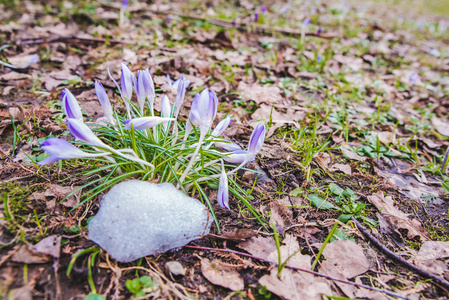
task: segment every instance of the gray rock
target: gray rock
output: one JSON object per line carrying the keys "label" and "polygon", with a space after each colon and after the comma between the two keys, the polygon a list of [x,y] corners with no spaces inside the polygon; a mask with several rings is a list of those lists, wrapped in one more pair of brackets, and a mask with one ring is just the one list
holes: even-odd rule
{"label": "gray rock", "polygon": [[142,181],[133,180],[120,183],[113,187],[102,199],[99,212],[89,221],[89,238],[110,254],[115,259],[121,262],[129,262],[145,256],[159,254],[171,249],[178,248],[208,233],[212,222],[212,218],[204,205],[199,201],[189,197],[169,183],[156,184]]}

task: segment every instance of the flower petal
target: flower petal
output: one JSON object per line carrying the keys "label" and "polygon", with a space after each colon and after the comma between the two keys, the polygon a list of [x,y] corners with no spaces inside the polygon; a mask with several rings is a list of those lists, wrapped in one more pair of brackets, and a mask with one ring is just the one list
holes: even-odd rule
{"label": "flower petal", "polygon": [[92,131],[86,124],[81,121],[77,119],[67,119],[66,123],[71,134],[80,140],[92,146],[104,147],[108,146],[102,142]]}
{"label": "flower petal", "polygon": [[135,130],[142,130],[154,127],[159,124],[165,122],[173,120],[176,120],[173,118],[164,118],[155,116],[153,117],[146,117],[136,118],[124,121],[126,125],[123,127],[126,129],[130,129],[132,124]]}
{"label": "flower petal", "polygon": [[111,123],[114,123],[112,107],[106,92],[104,88],[100,82],[99,81],[95,81],[95,89],[97,97],[103,110],[104,114]]}
{"label": "flower petal", "polygon": [[222,171],[219,180],[219,186],[218,190],[217,199],[219,205],[224,208],[230,209],[229,206],[229,197],[228,192],[229,194],[228,187],[228,180],[224,167],[223,160],[222,163]]}
{"label": "flower petal", "polygon": [[66,88],[65,88],[62,95],[62,103],[63,109],[67,117],[68,118],[77,119],[83,121],[83,118],[81,110],[77,101],[73,94]]}
{"label": "flower petal", "polygon": [[50,154],[50,156],[37,164],[42,165],[50,163],[60,160],[76,158],[93,157],[99,156],[98,154],[88,153],[81,150],[76,147],[68,142],[64,140],[56,138],[50,138],[41,143],[41,149]]}

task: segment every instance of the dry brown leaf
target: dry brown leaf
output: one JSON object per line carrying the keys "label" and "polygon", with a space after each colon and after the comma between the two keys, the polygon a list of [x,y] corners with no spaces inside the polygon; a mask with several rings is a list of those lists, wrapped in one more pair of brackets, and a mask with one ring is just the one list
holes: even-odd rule
{"label": "dry brown leaf", "polygon": [[336,163],[338,164],[333,164],[330,169],[331,170],[337,170],[342,172],[348,175],[352,175],[352,170],[350,166],[346,164],[340,164]]}
{"label": "dry brown leaf", "polygon": [[327,261],[331,263],[342,273],[345,278],[349,279],[364,273],[369,270],[369,263],[361,247],[354,242],[347,240],[340,240],[328,244],[324,249],[323,254]]}
{"label": "dry brown leaf", "polygon": [[[328,261],[323,261],[320,265],[319,272],[337,278],[344,280],[346,280],[347,279],[341,271],[332,263]],[[356,293],[357,289],[355,286],[350,285],[339,282],[334,282],[342,291],[346,296],[350,298],[354,298],[354,293]]]}
{"label": "dry brown leaf", "polygon": [[323,170],[327,170],[329,165],[331,161],[331,158],[329,154],[325,152],[320,152],[316,154],[313,157],[316,162]]}
{"label": "dry brown leaf", "polygon": [[[321,278],[316,277],[308,273],[300,272],[285,268],[282,271],[279,279],[277,275],[278,268],[271,269],[270,275],[264,275],[259,281],[260,284],[266,286],[269,291],[277,295],[286,299],[322,299],[322,294],[332,295],[333,293],[329,285]],[[299,245],[295,237],[291,235],[287,235],[284,241],[284,245],[280,246],[281,260],[284,261],[290,257],[287,264],[291,266],[310,270],[311,266],[311,257],[307,255],[302,255],[299,251]],[[269,260],[278,261],[278,254],[276,249],[268,257]]]}
{"label": "dry brown leaf", "polygon": [[376,174],[384,178],[397,187],[399,192],[412,199],[418,201],[422,202],[424,200],[421,198],[428,198],[429,195],[436,198],[437,201],[441,201],[439,198],[439,189],[422,183],[415,179],[415,177],[392,173],[387,170],[382,170],[375,168]]}
{"label": "dry brown leaf", "polygon": [[244,250],[248,252],[254,256],[264,259],[268,258],[269,254],[276,250],[276,247],[274,239],[270,237],[252,237],[250,240],[237,244],[237,247]]}
{"label": "dry brown leaf", "polygon": [[242,81],[241,81],[236,89],[242,92],[242,98],[245,100],[252,100],[259,104],[261,103],[272,104],[280,100],[282,100],[281,91],[278,87],[274,86],[264,85],[262,86],[257,83],[252,84],[248,84]]}
{"label": "dry brown leaf", "polygon": [[432,124],[439,133],[445,136],[449,136],[449,124],[447,121],[443,121],[440,119],[435,117],[433,118],[432,119]]}
{"label": "dry brown leaf", "polygon": [[38,252],[41,253],[49,255],[56,258],[59,258],[60,254],[61,242],[61,236],[54,235],[43,239],[35,245],[34,245],[33,249]]}
{"label": "dry brown leaf", "polygon": [[34,248],[34,247],[28,244],[27,244],[20,246],[20,248],[16,253],[15,252],[11,258],[12,261],[20,263],[33,264],[45,263],[51,261],[52,259],[50,256],[42,253],[37,252]]}
{"label": "dry brown leaf", "polygon": [[344,146],[340,147],[341,151],[342,151],[343,155],[349,159],[353,160],[362,161],[362,162],[366,160],[368,158],[359,155],[353,151],[351,150],[351,146],[349,145],[342,145]]}
{"label": "dry brown leaf", "polygon": [[410,215],[401,211],[394,206],[394,202],[392,197],[390,196],[385,197],[382,191],[380,191],[377,193],[367,197],[370,203],[374,205],[381,213],[385,217],[389,220],[391,224],[395,224],[398,228],[407,229],[408,231],[407,237],[411,239],[418,236],[424,241],[431,239],[429,235],[423,228],[419,221],[415,219],[410,219],[408,216]]}
{"label": "dry brown leaf", "polygon": [[234,291],[243,290],[244,288],[244,284],[243,280],[240,275],[235,269],[228,266],[222,265],[219,260],[215,260],[211,261],[205,258],[201,260],[201,270],[204,277],[214,284],[228,288]]}
{"label": "dry brown leaf", "polygon": [[31,76],[27,74],[20,73],[12,71],[11,72],[4,74],[0,75],[0,80],[8,81],[11,80],[19,80],[24,79],[31,78]]}
{"label": "dry brown leaf", "polygon": [[449,242],[435,241],[425,241],[416,256],[414,258],[414,263],[419,267],[425,270],[438,276],[449,275],[448,267],[445,262],[438,259],[445,259],[449,258]]}

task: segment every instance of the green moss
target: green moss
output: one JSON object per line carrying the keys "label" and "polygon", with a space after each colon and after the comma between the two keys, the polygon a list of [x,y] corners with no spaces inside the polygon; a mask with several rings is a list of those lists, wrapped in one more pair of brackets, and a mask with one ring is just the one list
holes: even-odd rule
{"label": "green moss", "polygon": [[5,219],[8,223],[8,230],[15,233],[26,220],[32,211],[27,205],[31,202],[26,199],[31,193],[29,186],[18,185],[10,182],[0,183],[0,194],[3,200]]}

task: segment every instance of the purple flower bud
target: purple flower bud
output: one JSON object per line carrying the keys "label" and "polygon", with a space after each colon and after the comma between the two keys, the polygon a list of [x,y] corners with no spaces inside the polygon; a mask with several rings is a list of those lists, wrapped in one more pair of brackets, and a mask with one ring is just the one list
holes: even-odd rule
{"label": "purple flower bud", "polygon": [[41,149],[50,154],[50,156],[37,164],[42,165],[50,163],[60,160],[65,159],[92,157],[104,156],[106,154],[96,154],[84,152],[68,142],[64,140],[56,138],[49,138],[41,143]]}
{"label": "purple flower bud", "polygon": [[108,98],[107,94],[104,89],[102,85],[99,81],[95,81],[95,89],[97,97],[103,110],[104,114],[109,121],[109,122],[114,123],[113,112],[112,107]]}
{"label": "purple flower bud", "polygon": [[219,180],[219,185],[217,197],[218,204],[223,208],[225,208],[229,209],[229,205],[228,200],[229,202],[228,180],[224,167],[223,160],[222,163],[222,171]]}
{"label": "purple flower bud", "polygon": [[123,127],[126,129],[130,129],[132,124],[135,130],[142,130],[154,127],[159,124],[165,122],[175,119],[171,118],[166,118],[154,116],[155,117],[143,117],[131,119],[124,121],[125,124],[127,124]]}
{"label": "purple flower bud", "polygon": [[133,91],[133,86],[135,86],[136,79],[134,74],[131,71],[127,65],[128,64],[122,63],[121,80],[121,96],[126,99],[129,100],[131,99]]}
{"label": "purple flower bud", "polygon": [[317,31],[317,36],[320,36],[322,32],[322,28],[320,26]]}
{"label": "purple flower bud", "polygon": [[246,160],[248,152],[244,150],[234,150],[226,156],[222,158],[226,161],[226,162],[236,164],[240,164],[244,162],[244,160],[247,164],[248,162],[252,162],[256,159],[255,158],[254,156],[252,159],[245,161]]}
{"label": "purple flower bud", "polygon": [[259,17],[259,13],[257,11],[254,15],[254,22],[258,22]]}
{"label": "purple flower bud", "polygon": [[78,139],[92,146],[103,147],[109,147],[103,143],[92,131],[86,124],[81,121],[77,119],[72,119],[68,118],[66,122],[69,130],[72,135]]}
{"label": "purple flower bud", "polygon": [[234,26],[234,28],[237,24],[235,19],[233,19],[232,22],[232,26]]}
{"label": "purple flower bud", "polygon": [[431,49],[428,53],[433,56],[439,57],[441,54],[439,50],[435,48]]}
{"label": "purple flower bud", "polygon": [[81,110],[77,101],[73,94],[66,88],[65,88],[62,94],[62,103],[63,109],[67,117],[68,118],[77,119],[83,122],[83,118]]}
{"label": "purple flower bud", "polygon": [[321,62],[322,58],[322,57],[319,53],[316,59],[316,62],[319,63]]}
{"label": "purple flower bud", "polygon": [[411,76],[410,74],[409,80],[412,84],[416,84],[420,79],[420,78],[419,74],[415,72],[415,74],[414,72]]}
{"label": "purple flower bud", "polygon": [[[165,95],[164,95],[161,100],[161,114],[163,118],[169,118],[171,113],[171,109],[169,100],[167,96]],[[168,121],[164,121],[166,122],[163,122],[164,130],[166,130],[168,125]]]}
{"label": "purple flower bud", "polygon": [[222,142],[214,142],[215,146],[216,146],[219,148],[229,151],[233,151],[233,152],[237,151],[242,150],[240,146],[237,144],[236,143],[225,140],[220,141]]}
{"label": "purple flower bud", "polygon": [[[178,79],[173,82],[172,81],[168,73],[166,76],[167,78],[167,82],[170,87],[175,91],[177,91],[178,87],[180,81],[183,76],[182,77]],[[189,86],[191,82],[188,79],[184,78],[185,82],[185,88],[186,90]]]}
{"label": "purple flower bud", "polygon": [[183,75],[179,80],[178,82],[175,82],[176,86],[177,90],[175,105],[176,110],[175,111],[175,118],[177,118],[179,111],[184,100],[186,89],[186,80]]}
{"label": "purple flower bud", "polygon": [[149,100],[151,109],[153,108],[153,107],[155,96],[154,84],[149,70],[148,68],[142,71],[138,71],[138,76],[137,80],[136,89],[137,101],[138,99],[140,109],[143,110],[146,98]]}
{"label": "purple flower bud", "polygon": [[123,0],[122,3],[121,7],[123,8],[121,9],[127,9],[125,8],[129,5],[129,1],[127,0]]}
{"label": "purple flower bud", "polygon": [[310,18],[307,17],[305,20],[304,18],[303,25],[305,25],[305,26],[310,24],[311,22]]}
{"label": "purple flower bud", "polygon": [[259,122],[256,126],[251,135],[248,145],[247,161],[249,161],[255,157],[262,147],[263,143],[264,143],[265,133],[265,127],[263,123]]}
{"label": "purple flower bud", "polygon": [[267,14],[268,12],[266,6],[262,5],[260,8],[263,14]]}
{"label": "purple flower bud", "polygon": [[200,97],[195,97],[192,103],[191,111],[194,117],[199,123],[201,135],[205,136],[211,127],[212,124],[217,112],[218,104],[218,100],[214,92],[207,89],[204,89],[199,96]]}
{"label": "purple flower bud", "polygon": [[233,120],[228,116],[223,120],[219,122],[212,132],[211,136],[220,136],[232,122]]}

